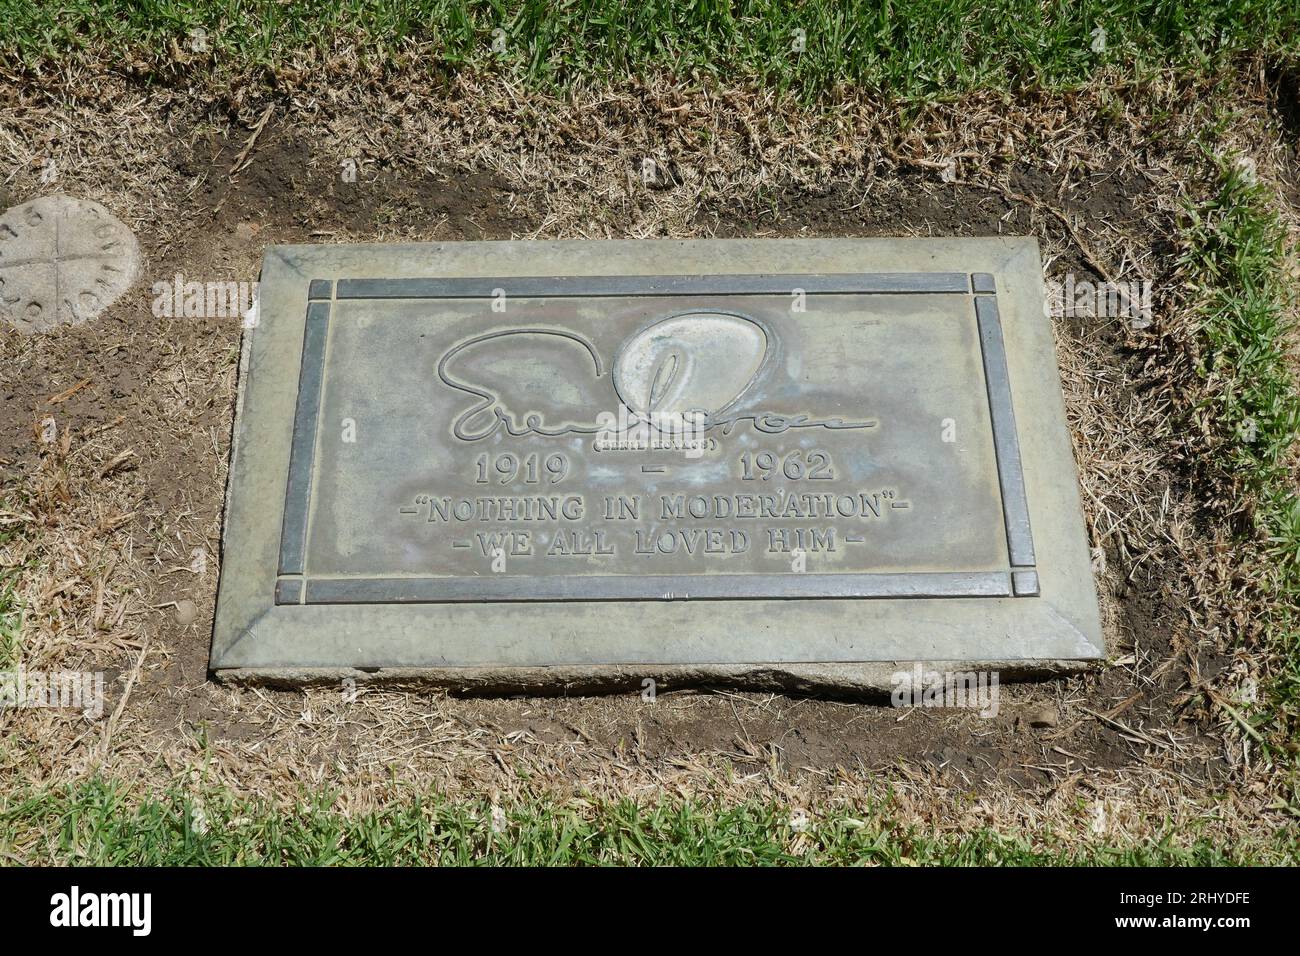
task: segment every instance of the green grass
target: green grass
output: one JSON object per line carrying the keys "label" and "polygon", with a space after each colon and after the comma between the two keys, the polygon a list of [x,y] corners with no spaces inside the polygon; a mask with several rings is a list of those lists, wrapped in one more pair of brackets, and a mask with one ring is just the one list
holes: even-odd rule
{"label": "green grass", "polygon": [[[15,668],[20,660],[20,637],[22,618],[20,602],[14,589],[19,569],[0,565],[0,670],[7,670]],[[0,529],[0,547],[4,546],[12,535]],[[6,511],[4,500],[0,498],[0,512]]]}
{"label": "green grass", "polygon": [[[501,70],[547,88],[666,69],[684,76],[699,73],[758,82],[809,95],[846,84],[907,97],[927,97],[979,87],[1005,88],[1021,83],[1065,85],[1084,82],[1103,66],[1134,73],[1170,66],[1200,70],[1241,54],[1261,54],[1293,63],[1300,59],[1300,3],[1288,0],[723,0],[208,0],[0,0],[0,60],[8,49],[30,65],[82,48],[157,65],[169,62],[173,40],[188,52],[191,31],[205,29],[214,67],[236,73],[255,67],[301,66],[303,52],[353,46],[361,57],[446,74],[462,69]],[[1106,30],[1105,48],[1093,50],[1097,28]],[[503,52],[492,49],[496,30],[502,31]],[[796,31],[803,30],[805,48],[796,52]]]}
{"label": "green grass", "polygon": [[0,576],[0,671],[14,669],[19,661],[19,637],[21,626],[21,613],[10,581]]}
{"label": "green grass", "polygon": [[[217,794],[197,801],[179,794],[134,803],[108,784],[95,783],[0,801],[0,850],[14,860],[94,865],[1098,865],[1235,865],[1295,859],[1295,849],[1278,838],[1270,846],[1217,848],[1204,839],[1180,848],[1170,832],[1132,846],[1060,848],[1049,839],[1039,846],[980,827],[949,835],[926,833],[892,824],[886,807],[836,811],[812,819],[801,833],[792,828],[790,808],[751,803],[732,808],[707,808],[684,802],[641,807],[627,801],[578,807],[537,799],[504,808],[493,827],[493,807],[485,801],[410,800],[373,812],[345,816],[324,797],[306,797],[290,812]],[[1088,815],[1081,814],[1079,829],[1086,832]]]}
{"label": "green grass", "polygon": [[1259,587],[1271,598],[1267,629],[1277,667],[1267,700],[1249,719],[1259,736],[1273,729],[1294,750],[1300,730],[1300,498],[1293,473],[1293,447],[1300,435],[1300,401],[1295,374],[1285,358],[1292,296],[1285,270],[1288,263],[1285,230],[1277,214],[1270,209],[1268,191],[1237,163],[1224,164],[1215,194],[1200,207],[1189,209],[1181,268],[1191,278],[1204,349],[1199,372],[1211,386],[1211,397],[1202,408],[1216,431],[1217,452],[1211,467],[1235,486],[1238,499],[1233,506],[1245,503],[1256,533],[1266,541],[1269,565]]}

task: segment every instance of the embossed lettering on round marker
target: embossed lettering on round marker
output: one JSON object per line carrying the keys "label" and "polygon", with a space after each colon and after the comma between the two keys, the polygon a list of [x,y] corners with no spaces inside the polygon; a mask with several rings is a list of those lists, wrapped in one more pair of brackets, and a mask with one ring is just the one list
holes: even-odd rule
{"label": "embossed lettering on round marker", "polygon": [[44,197],[8,209],[0,217],[0,319],[23,332],[40,332],[61,324],[79,324],[97,316],[131,286],[138,271],[139,247],[129,228],[96,202],[61,195]]}

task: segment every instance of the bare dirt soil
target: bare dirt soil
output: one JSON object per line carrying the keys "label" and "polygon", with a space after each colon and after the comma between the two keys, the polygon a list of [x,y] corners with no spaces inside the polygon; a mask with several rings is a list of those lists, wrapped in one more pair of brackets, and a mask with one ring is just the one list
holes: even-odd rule
{"label": "bare dirt soil", "polygon": [[[1182,454],[1188,372],[1176,357],[1183,321],[1174,289],[1178,202],[1202,189],[1210,167],[1190,139],[1210,125],[1195,90],[1155,88],[1017,102],[978,95],[905,122],[881,104],[863,104],[832,128],[812,112],[775,110],[761,99],[640,86],[558,101],[466,85],[438,98],[380,90],[279,100],[256,136],[264,104],[230,106],[102,76],[73,76],[45,86],[5,84],[0,113],[0,207],[46,192],[37,175],[47,154],[60,165],[57,188],[100,201],[135,229],[145,260],[140,283],[98,320],[33,338],[0,330],[0,508],[13,539],[0,545],[25,610],[19,653],[28,669],[106,670],[109,709],[98,722],[49,711],[0,714],[0,781],[50,784],[101,771],[145,790],[215,783],[285,801],[324,788],[359,806],[428,786],[455,795],[533,791],[610,796],[774,797],[807,806],[893,788],[917,818],[941,827],[986,822],[1110,838],[1189,817],[1225,834],[1260,822],[1268,789],[1237,726],[1205,703],[1206,685],[1234,695],[1255,676],[1239,646],[1229,533],[1199,495]],[[239,319],[155,318],[150,284],[185,279],[253,281],[267,243],[631,236],[976,236],[1037,235],[1052,277],[1152,279],[1157,290],[1157,324],[1139,331],[1111,318],[1060,320],[1055,326],[1111,661],[1085,677],[1004,687],[997,717],[810,698],[665,687],[648,703],[637,685],[607,697],[464,699],[416,688],[365,688],[354,703],[333,689],[226,688],[208,680],[207,657],[220,555],[220,526],[241,330]],[[1266,91],[1244,88],[1244,113],[1225,135],[1295,197],[1296,140],[1266,107]],[[648,154],[672,174],[648,189],[638,172]],[[347,158],[359,160],[357,183],[339,176]],[[58,437],[43,442],[39,422],[53,416]]]}

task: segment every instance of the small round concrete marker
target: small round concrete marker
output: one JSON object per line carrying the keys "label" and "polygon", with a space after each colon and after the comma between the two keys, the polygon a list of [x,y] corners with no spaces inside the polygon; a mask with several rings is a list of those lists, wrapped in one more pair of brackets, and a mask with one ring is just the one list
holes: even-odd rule
{"label": "small round concrete marker", "polygon": [[97,316],[129,288],[138,273],[139,247],[129,228],[98,203],[61,195],[43,197],[11,208],[0,215],[0,320],[26,333],[42,332],[61,324],[79,324]]}

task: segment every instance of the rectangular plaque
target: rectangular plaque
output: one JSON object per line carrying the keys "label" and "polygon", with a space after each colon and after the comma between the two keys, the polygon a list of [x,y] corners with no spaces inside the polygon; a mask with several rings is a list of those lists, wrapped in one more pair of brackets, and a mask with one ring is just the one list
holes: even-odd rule
{"label": "rectangular plaque", "polygon": [[429,670],[647,666],[736,673],[737,666],[931,660],[1047,663],[1098,658],[1103,646],[1035,245],[1030,239],[463,243],[395,246],[295,246],[267,250],[257,325],[246,338],[212,669],[303,673],[344,668]]}

